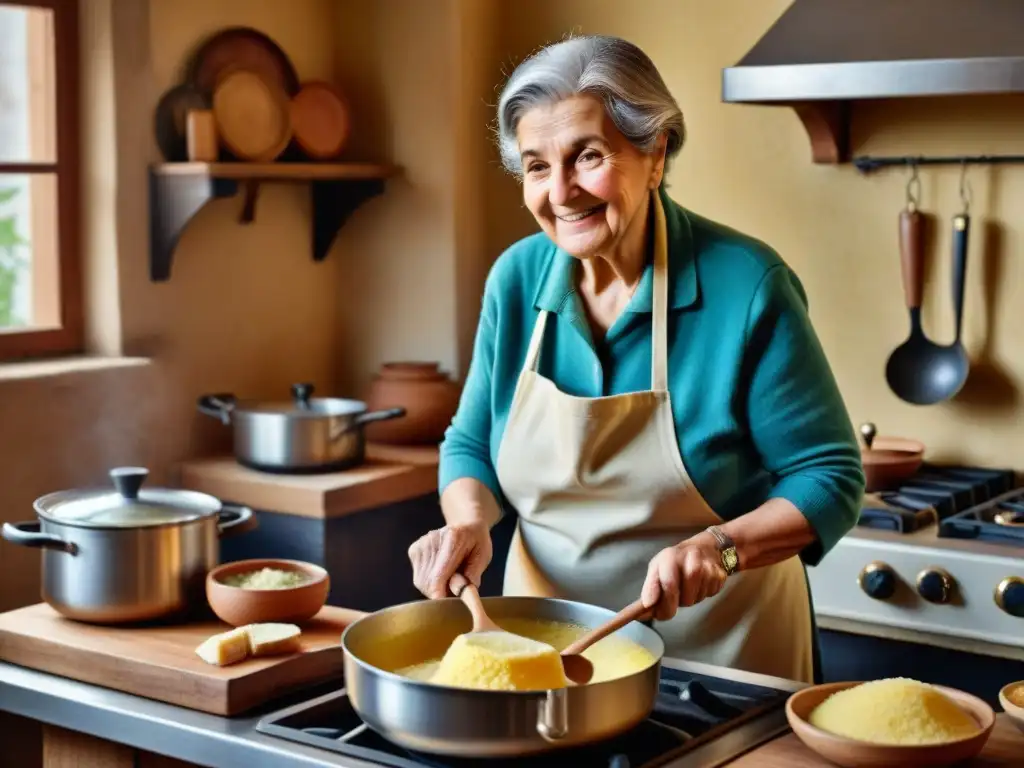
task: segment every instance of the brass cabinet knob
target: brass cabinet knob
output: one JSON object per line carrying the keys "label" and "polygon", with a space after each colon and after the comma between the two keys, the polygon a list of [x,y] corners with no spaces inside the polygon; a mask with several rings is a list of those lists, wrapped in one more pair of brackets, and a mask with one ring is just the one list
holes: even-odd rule
{"label": "brass cabinet knob", "polygon": [[1019,618],[1024,618],[1024,577],[1010,576],[1003,579],[997,586],[994,593],[994,600],[998,607],[1009,615]]}
{"label": "brass cabinet knob", "polygon": [[858,585],[869,597],[879,600],[886,600],[893,596],[897,586],[898,578],[896,572],[886,563],[879,561],[874,561],[863,567],[858,576]]}
{"label": "brass cabinet knob", "polygon": [[956,585],[955,579],[944,569],[937,567],[930,567],[921,571],[916,578],[917,593],[924,599],[935,604],[948,604],[952,599]]}

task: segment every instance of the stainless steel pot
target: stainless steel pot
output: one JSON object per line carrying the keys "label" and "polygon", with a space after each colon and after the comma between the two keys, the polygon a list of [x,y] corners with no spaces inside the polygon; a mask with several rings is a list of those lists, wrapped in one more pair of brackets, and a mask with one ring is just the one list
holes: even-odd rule
{"label": "stainless steel pot", "polygon": [[[521,756],[592,743],[618,735],[636,726],[651,714],[657,694],[664,643],[655,630],[635,622],[616,633],[640,644],[653,653],[659,662],[646,669],[619,679],[549,691],[515,692],[458,689],[413,680],[390,671],[442,654],[457,635],[471,630],[471,621],[464,605],[457,598],[408,603],[383,610],[353,622],[343,633],[344,673],[349,701],[364,722],[387,739],[410,750],[464,757],[500,757]],[[489,615],[498,620],[510,617],[544,619],[593,627],[613,617],[615,612],[571,601],[521,597],[495,597],[483,599]],[[411,646],[424,655],[417,659],[400,658]]]}
{"label": "stainless steel pot", "polygon": [[205,577],[219,563],[219,537],[255,527],[252,510],[245,507],[228,507],[212,496],[184,489],[140,489],[149,471],[140,467],[123,467],[110,470],[115,489],[61,491],[43,496],[34,502],[39,521],[4,524],[1,533],[8,542],[42,549],[42,599],[68,618],[99,624],[128,623],[169,617],[205,606]]}
{"label": "stainless steel pot", "polygon": [[365,460],[365,443],[364,424],[405,416],[404,407],[370,412],[363,401],[335,398],[312,398],[313,384],[297,384],[292,386],[292,402],[239,401],[233,394],[213,394],[200,397],[196,406],[200,412],[233,427],[234,453],[237,461],[243,465],[260,471],[284,473],[310,473],[336,471],[360,464]]}

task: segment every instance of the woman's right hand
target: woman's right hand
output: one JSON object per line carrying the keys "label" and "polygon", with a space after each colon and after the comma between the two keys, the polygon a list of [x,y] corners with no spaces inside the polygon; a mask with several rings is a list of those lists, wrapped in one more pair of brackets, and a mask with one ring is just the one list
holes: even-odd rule
{"label": "woman's right hand", "polygon": [[412,544],[408,551],[413,570],[413,584],[429,599],[439,599],[449,596],[448,582],[456,572],[462,573],[470,582],[479,587],[482,575],[492,559],[492,545],[489,526],[481,521],[467,524],[450,525],[429,532]]}

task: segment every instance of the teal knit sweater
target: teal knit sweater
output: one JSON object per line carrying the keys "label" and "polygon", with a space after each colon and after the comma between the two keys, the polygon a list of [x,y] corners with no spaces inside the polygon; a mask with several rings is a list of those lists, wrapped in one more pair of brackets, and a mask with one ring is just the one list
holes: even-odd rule
{"label": "teal knit sweater", "polygon": [[[761,242],[689,212],[670,200],[662,189],[669,249],[669,386],[681,456],[695,485],[720,518],[734,519],[775,496],[788,499],[808,518],[819,540],[802,553],[804,562],[813,566],[856,524],[865,483],[856,436],[827,360],[809,319],[806,296],[797,277],[773,250]],[[505,505],[494,468],[517,381],[539,310],[551,311],[538,369],[564,392],[589,398],[650,389],[653,268],[649,265],[629,305],[600,343],[594,343],[573,280],[575,260],[540,232],[513,244],[494,264],[487,279],[472,360],[457,413],[441,447],[439,482],[441,490],[457,478],[472,477],[486,484]]]}

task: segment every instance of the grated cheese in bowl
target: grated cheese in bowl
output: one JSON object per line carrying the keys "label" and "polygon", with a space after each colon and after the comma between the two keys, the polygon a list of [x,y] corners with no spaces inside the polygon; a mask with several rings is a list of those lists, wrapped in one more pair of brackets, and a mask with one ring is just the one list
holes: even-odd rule
{"label": "grated cheese in bowl", "polygon": [[827,732],[864,742],[891,745],[927,745],[947,743],[976,736],[980,729],[979,724],[955,702],[933,686],[906,678],[892,678],[863,683],[832,694],[813,710],[808,719],[811,725]]}

